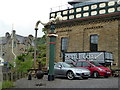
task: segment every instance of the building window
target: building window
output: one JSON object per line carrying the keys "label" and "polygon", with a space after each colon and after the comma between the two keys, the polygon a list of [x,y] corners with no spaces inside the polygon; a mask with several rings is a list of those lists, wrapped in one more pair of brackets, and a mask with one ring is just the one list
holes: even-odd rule
{"label": "building window", "polygon": [[120,4],[120,0],[118,0],[117,3],[118,4]]}
{"label": "building window", "polygon": [[74,13],[74,9],[72,9],[68,11],[70,12],[68,13]]}
{"label": "building window", "polygon": [[67,18],[69,17],[65,16],[64,15],[63,20],[67,20]]}
{"label": "building window", "polygon": [[13,47],[16,48],[16,44],[17,44],[14,40]]}
{"label": "building window", "polygon": [[98,5],[100,6],[98,7],[102,8],[106,6],[106,4],[104,3],[102,3]]}
{"label": "building window", "polygon": [[89,16],[89,13],[87,12],[85,13],[83,13],[84,18],[85,17]]}
{"label": "building window", "polygon": [[115,12],[115,8],[109,8],[108,11],[109,13],[114,12]]}
{"label": "building window", "polygon": [[51,13],[51,17],[55,17],[55,13]]}
{"label": "building window", "polygon": [[63,15],[65,15],[69,12],[67,10],[65,11],[63,11]]}
{"label": "building window", "polygon": [[89,10],[89,6],[86,6],[82,9],[85,11]]}
{"label": "building window", "polygon": [[95,35],[91,35],[90,38],[90,51],[98,51],[98,35],[96,33]]}
{"label": "building window", "polygon": [[62,39],[61,37],[61,51],[64,52],[62,51],[66,52],[68,47],[68,38],[67,37],[63,37]]}
{"label": "building window", "polygon": [[80,14],[76,14],[76,18],[79,18],[83,15]]}
{"label": "building window", "polygon": [[69,18],[70,19],[74,19],[74,15],[70,15]]}
{"label": "building window", "polygon": [[105,9],[103,9],[99,11],[99,14],[105,14],[106,13]]}
{"label": "building window", "polygon": [[115,5],[115,1],[110,1],[109,3],[108,1],[108,6],[112,6]]}
{"label": "building window", "polygon": [[96,9],[97,7],[97,5],[91,5],[91,9]]}
{"label": "building window", "polygon": [[65,53],[63,52],[66,52],[68,48],[68,38],[67,37],[63,37],[62,39],[61,37],[61,56],[60,54],[61,60],[62,58],[64,62],[65,59],[65,54],[64,56]]}
{"label": "building window", "polygon": [[76,12],[80,12],[82,9],[81,8],[77,8],[76,11]]}
{"label": "building window", "polygon": [[61,15],[61,12],[57,12],[57,15]]}
{"label": "building window", "polygon": [[120,7],[119,8],[118,6],[117,11],[120,11]]}
{"label": "building window", "polygon": [[92,10],[91,15],[97,15],[97,11],[93,11]]}

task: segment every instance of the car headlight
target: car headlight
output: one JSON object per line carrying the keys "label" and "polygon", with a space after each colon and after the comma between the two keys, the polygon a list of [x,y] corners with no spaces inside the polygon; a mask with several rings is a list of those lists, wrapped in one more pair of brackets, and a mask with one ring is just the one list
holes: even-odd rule
{"label": "car headlight", "polygon": [[104,69],[98,68],[98,70],[102,71],[106,71]]}

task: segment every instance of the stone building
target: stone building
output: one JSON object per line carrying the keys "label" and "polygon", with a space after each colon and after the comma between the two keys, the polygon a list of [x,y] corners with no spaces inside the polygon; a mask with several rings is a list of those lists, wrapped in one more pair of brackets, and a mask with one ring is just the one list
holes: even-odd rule
{"label": "stone building", "polygon": [[[66,52],[88,52],[86,51],[92,52],[96,52],[103,51],[112,52],[114,61],[113,62],[112,67],[114,68],[118,68],[118,62],[119,58],[118,51],[119,53],[118,45],[119,39],[118,41],[120,29],[120,1],[112,0],[105,2],[89,2],[89,0],[86,2],[74,2],[76,1],[67,2],[72,6],[69,8],[65,9],[56,11],[52,11],[50,14],[50,18],[54,18],[58,15],[61,15],[63,19],[63,21],[56,24],[55,27],[56,34],[58,34],[58,36],[56,40],[56,47],[55,54],[56,52],[55,58],[55,62],[62,61],[63,61],[63,53]],[[49,58],[49,53],[47,51],[47,62]]]}
{"label": "stone building", "polygon": [[14,62],[14,60],[16,57],[17,56],[23,53],[26,53],[29,48],[34,45],[34,41],[33,43],[34,37],[31,35],[27,36],[29,37],[20,36],[22,35],[17,35],[15,29],[14,31],[13,29],[12,34],[10,34],[7,32],[5,36],[6,37],[1,37],[0,42],[0,57],[2,57],[3,58],[5,62]]}

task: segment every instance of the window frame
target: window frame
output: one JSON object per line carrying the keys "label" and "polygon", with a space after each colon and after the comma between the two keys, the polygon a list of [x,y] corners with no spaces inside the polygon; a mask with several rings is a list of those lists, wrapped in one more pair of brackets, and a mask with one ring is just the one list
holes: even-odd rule
{"label": "window frame", "polygon": [[[98,51],[98,42],[99,42],[99,35],[98,34],[92,34],[92,35],[90,35],[90,50],[91,52]],[[92,38],[93,37],[93,39]],[[97,38],[96,38],[97,37]],[[92,41],[93,40],[93,41]],[[97,41],[96,41],[97,40]]]}

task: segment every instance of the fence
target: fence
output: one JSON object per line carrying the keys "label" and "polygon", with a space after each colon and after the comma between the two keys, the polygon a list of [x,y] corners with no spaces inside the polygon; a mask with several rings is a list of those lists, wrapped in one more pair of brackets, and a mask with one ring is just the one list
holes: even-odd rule
{"label": "fence", "polygon": [[10,81],[15,81],[21,78],[26,77],[27,74],[22,72],[3,72],[3,81],[9,80]]}

